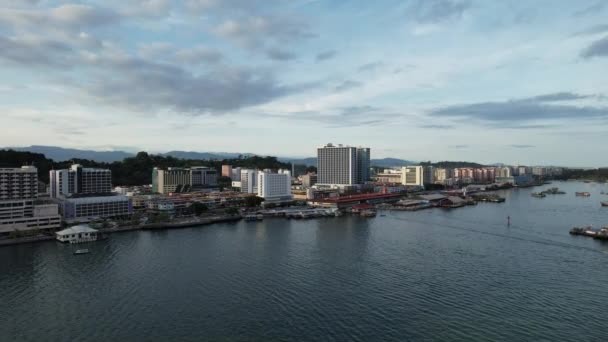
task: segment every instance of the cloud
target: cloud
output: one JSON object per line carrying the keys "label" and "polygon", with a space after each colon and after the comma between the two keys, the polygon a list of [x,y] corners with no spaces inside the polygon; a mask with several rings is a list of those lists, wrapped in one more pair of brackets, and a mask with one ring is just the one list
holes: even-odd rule
{"label": "cloud", "polygon": [[349,90],[354,88],[361,87],[363,84],[357,81],[350,80],[346,80],[334,87],[334,92],[341,92]]}
{"label": "cloud", "polygon": [[111,10],[99,7],[79,4],[67,4],[49,9],[35,9],[31,10],[15,9],[0,9],[0,23],[6,23],[14,27],[25,28],[57,30],[58,29],[77,29],[81,30],[98,27],[111,24],[118,22],[121,18],[119,14]]}
{"label": "cloud", "polygon": [[567,105],[556,103],[562,101],[579,99],[583,99],[596,96],[582,95],[570,93],[555,93],[528,98],[498,102],[484,102],[449,106],[432,110],[429,114],[436,117],[447,117],[474,120],[484,122],[499,128],[503,125],[512,128],[520,124],[526,124],[531,121],[548,120],[579,120],[589,119],[608,118],[608,107],[597,107],[589,106]]}
{"label": "cloud", "polygon": [[603,33],[608,31],[608,24],[599,24],[601,25],[596,25],[584,30],[574,33],[574,36],[592,35],[597,34]]}
{"label": "cloud", "polygon": [[36,37],[6,37],[0,36],[0,59],[13,64],[17,64],[27,66],[70,66],[71,58],[66,55],[73,51],[70,46],[62,42]]}
{"label": "cloud", "polygon": [[538,102],[551,102],[568,101],[586,99],[596,97],[595,95],[585,95],[577,94],[569,92],[557,92],[559,93],[554,93],[537,96],[526,99],[524,99],[525,101]]}
{"label": "cloud", "polygon": [[294,53],[287,51],[275,48],[271,48],[266,51],[266,55],[271,59],[279,61],[284,61],[291,60],[296,58],[296,56]]}
{"label": "cloud", "polygon": [[382,124],[399,116],[400,114],[392,113],[382,108],[371,106],[350,106],[348,107],[340,107],[331,109],[322,113],[318,112],[310,111],[294,113],[288,116],[282,115],[266,115],[271,118],[279,118],[293,120],[310,121],[323,124],[328,128],[342,128],[362,126],[366,126]]}
{"label": "cloud", "polygon": [[213,64],[218,63],[224,58],[221,52],[214,49],[203,46],[199,46],[192,48],[178,50],[175,54],[176,59],[183,63],[187,63],[195,65],[197,64],[206,63]]}
{"label": "cloud", "polygon": [[333,58],[337,55],[337,51],[333,50],[329,50],[319,53],[315,56],[315,60],[316,62],[320,62],[328,60]]}
{"label": "cloud", "polygon": [[594,42],[581,52],[581,57],[587,59],[595,57],[608,57],[608,36],[605,37]]}
{"label": "cloud", "polygon": [[178,111],[195,115],[209,113],[220,113],[245,107],[262,104],[307,88],[307,85],[288,86],[280,83],[274,78],[272,72],[255,69],[241,68],[218,67],[204,74],[194,75],[183,69],[174,65],[150,62],[142,59],[119,56],[92,56],[88,59],[90,65],[100,71],[97,78],[81,86],[85,95],[104,105],[113,106],[122,106],[138,110],[164,109]]}
{"label": "cloud", "polygon": [[218,35],[228,39],[241,46],[251,49],[264,47],[271,43],[277,45],[283,45],[315,37],[317,36],[311,32],[307,24],[293,18],[279,17],[269,17],[255,16],[237,20],[227,20],[215,28],[214,32]]}
{"label": "cloud", "polygon": [[595,14],[602,11],[606,6],[607,4],[605,0],[599,0],[597,3],[593,4],[582,9],[574,13],[573,15],[577,17],[584,16],[592,14]]}
{"label": "cloud", "polygon": [[415,0],[408,8],[409,17],[411,17],[419,23],[436,23],[459,18],[469,9],[471,8],[471,0]]}
{"label": "cloud", "polygon": [[425,125],[421,125],[417,126],[420,128],[429,129],[450,129],[454,128],[454,125],[438,124],[426,124]]}
{"label": "cloud", "polygon": [[358,67],[357,71],[362,72],[373,71],[379,68],[384,65],[384,63],[379,61],[375,62],[373,62],[364,64]]}
{"label": "cloud", "polygon": [[513,144],[509,146],[511,147],[521,149],[525,149],[532,148],[536,147],[534,145],[522,144]]}

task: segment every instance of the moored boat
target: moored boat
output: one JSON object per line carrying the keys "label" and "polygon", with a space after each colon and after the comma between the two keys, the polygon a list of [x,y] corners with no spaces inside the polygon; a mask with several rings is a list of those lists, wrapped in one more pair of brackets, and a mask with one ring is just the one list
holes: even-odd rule
{"label": "moored boat", "polygon": [[581,197],[589,197],[592,195],[588,192],[576,192],[575,195]]}
{"label": "moored boat", "polygon": [[75,255],[77,255],[90,253],[90,250],[88,249],[78,249],[72,253]]}
{"label": "moored boat", "polygon": [[539,198],[543,198],[547,196],[543,193],[537,193],[535,192],[531,194],[532,197]]}
{"label": "moored boat", "polygon": [[602,207],[608,207],[608,202],[600,202]]}

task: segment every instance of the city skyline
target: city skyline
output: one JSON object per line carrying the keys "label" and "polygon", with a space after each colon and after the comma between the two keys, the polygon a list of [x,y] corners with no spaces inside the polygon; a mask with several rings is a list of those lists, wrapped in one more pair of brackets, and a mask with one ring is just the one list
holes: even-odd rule
{"label": "city skyline", "polygon": [[605,166],[601,159],[608,151],[603,141],[608,123],[608,81],[602,71],[608,66],[608,4],[604,1],[551,1],[490,3],[470,0],[383,1],[338,3],[318,0],[287,1],[193,0],[178,2],[160,0],[118,1],[8,1],[0,6],[0,112],[0,146],[51,145],[84,149],[164,152],[174,150],[210,152],[219,151],[312,158],[316,147],[331,142],[372,147],[372,158],[394,157],[415,161],[464,160],[483,163],[574,166]]}

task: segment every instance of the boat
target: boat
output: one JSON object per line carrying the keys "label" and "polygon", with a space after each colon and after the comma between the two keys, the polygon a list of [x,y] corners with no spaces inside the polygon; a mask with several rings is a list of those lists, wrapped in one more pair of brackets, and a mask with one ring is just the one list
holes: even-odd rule
{"label": "boat", "polygon": [[263,215],[261,214],[249,214],[244,217],[245,221],[258,221],[263,220]]}
{"label": "boat", "polygon": [[73,252],[74,255],[86,254],[90,253],[90,250],[88,249],[78,249]]}
{"label": "boat", "polygon": [[535,192],[531,194],[532,197],[539,198],[543,198],[547,196],[543,193],[537,193]]}
{"label": "boat", "polygon": [[588,192],[576,192],[575,195],[581,197],[589,197],[592,195]]}
{"label": "boat", "polygon": [[360,216],[365,217],[375,217],[376,215],[376,211],[372,210],[364,210],[360,212]]}
{"label": "boat", "polygon": [[608,207],[608,202],[601,202],[601,206],[604,207]]}

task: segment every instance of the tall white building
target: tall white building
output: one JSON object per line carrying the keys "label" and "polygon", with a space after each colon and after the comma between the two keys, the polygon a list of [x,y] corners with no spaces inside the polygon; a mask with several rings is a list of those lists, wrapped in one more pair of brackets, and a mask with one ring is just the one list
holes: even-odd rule
{"label": "tall white building", "polygon": [[258,193],[257,182],[258,180],[257,175],[258,171],[251,169],[241,169],[240,181],[241,183],[241,192],[246,193]]}
{"label": "tall white building", "polygon": [[30,166],[25,166],[21,168],[0,168],[0,235],[8,235],[12,232],[16,231],[39,230],[54,230],[61,227],[61,217],[58,212],[58,204],[45,204],[37,202],[38,185],[37,168]]}
{"label": "tall white building", "polygon": [[401,181],[402,185],[411,186],[424,186],[424,171],[422,166],[406,166],[402,168]]}
{"label": "tall white building", "polygon": [[350,185],[361,184],[369,180],[370,152],[370,148],[359,148],[341,145],[328,144],[317,149],[317,166],[318,184],[333,185]]}
{"label": "tall white building", "polygon": [[285,173],[281,173],[259,172],[257,175],[257,196],[265,199],[265,203],[274,202],[284,202],[293,200],[293,197],[291,193],[291,177],[289,172]]}

